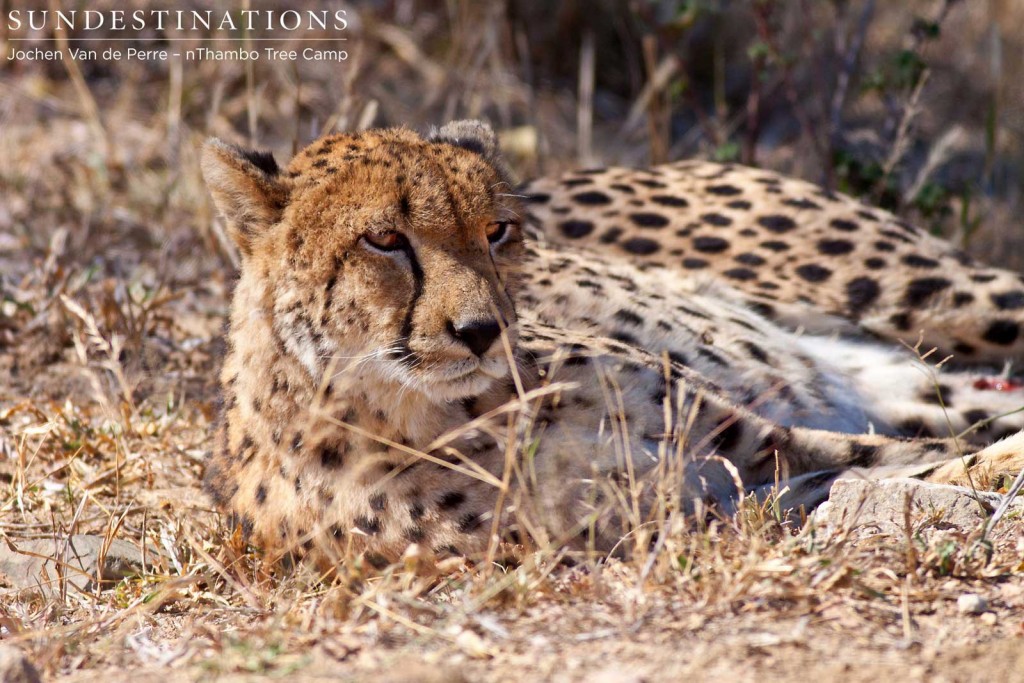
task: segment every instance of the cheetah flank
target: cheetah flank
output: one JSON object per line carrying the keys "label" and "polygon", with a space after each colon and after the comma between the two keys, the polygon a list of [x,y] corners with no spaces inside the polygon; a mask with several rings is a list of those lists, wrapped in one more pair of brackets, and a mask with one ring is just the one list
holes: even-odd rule
{"label": "cheetah flank", "polygon": [[[692,162],[639,171],[616,169],[580,172],[513,190],[490,127],[463,120],[422,137],[404,128],[335,135],[316,141],[280,170],[272,156],[210,141],[203,151],[204,178],[242,256],[222,374],[224,405],[216,447],[207,469],[206,489],[254,543],[274,553],[295,553],[328,565],[353,550],[377,564],[395,560],[412,544],[437,554],[480,556],[499,541],[611,548],[629,524],[646,518],[657,498],[686,511],[699,498],[728,507],[740,492],[773,484],[778,467],[789,477],[792,504],[821,502],[835,478],[851,471],[907,473],[937,481],[958,481],[966,465],[1006,473],[1024,465],[1018,437],[979,451],[994,439],[1021,429],[1022,391],[988,391],[984,371],[969,364],[1000,362],[1020,356],[1023,291],[1017,275],[981,266],[882,211],[761,170]],[[918,335],[963,363],[938,375],[893,340]],[[961,440],[934,438],[978,424]],[[953,460],[961,448],[976,455]]]}

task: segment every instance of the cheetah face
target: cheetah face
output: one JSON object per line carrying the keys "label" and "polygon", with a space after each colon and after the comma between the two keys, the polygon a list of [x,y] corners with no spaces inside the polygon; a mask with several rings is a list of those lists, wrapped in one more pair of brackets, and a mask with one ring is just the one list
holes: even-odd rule
{"label": "cheetah face", "polygon": [[520,216],[496,150],[496,137],[486,125],[459,121],[425,139],[404,129],[323,138],[298,154],[282,172],[269,154],[247,152],[213,140],[205,146],[203,172],[217,206],[227,219],[228,231],[241,253],[241,278],[236,295],[260,301],[255,314],[270,316],[278,343],[308,369],[314,381],[398,384],[438,403],[477,395],[508,374],[510,353],[515,343],[515,312],[508,278],[521,250]]}

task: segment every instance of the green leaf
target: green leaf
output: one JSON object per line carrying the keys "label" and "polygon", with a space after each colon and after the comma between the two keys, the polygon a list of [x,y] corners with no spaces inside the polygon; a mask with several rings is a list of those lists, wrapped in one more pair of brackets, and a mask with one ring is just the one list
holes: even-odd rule
{"label": "green leaf", "polygon": [[714,152],[713,157],[715,161],[722,162],[736,161],[739,157],[740,153],[740,147],[738,143],[734,141],[727,141],[718,147]]}

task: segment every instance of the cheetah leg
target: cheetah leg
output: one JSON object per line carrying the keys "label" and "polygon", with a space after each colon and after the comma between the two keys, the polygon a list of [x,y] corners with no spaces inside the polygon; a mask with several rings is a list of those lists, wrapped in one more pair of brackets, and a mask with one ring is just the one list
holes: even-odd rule
{"label": "cheetah leg", "polygon": [[901,465],[884,465],[868,467],[835,468],[802,474],[786,479],[779,488],[772,483],[754,488],[750,493],[762,501],[776,495],[783,510],[813,509],[828,498],[832,484],[838,479],[853,478],[873,480],[897,478],[913,478],[935,483],[990,490],[993,483],[1007,477],[1017,477],[1024,469],[1024,430],[995,443],[976,453],[969,453],[937,462]]}
{"label": "cheetah leg", "polygon": [[[701,387],[699,401],[694,396],[692,387],[686,395],[688,405],[697,405],[697,418],[691,426],[688,448],[691,457],[719,456],[729,462],[743,487],[759,495],[766,495],[778,479],[788,490],[783,503],[788,507],[803,505],[811,507],[827,498],[831,483],[842,474],[857,472],[868,477],[891,476],[926,476],[942,465],[978,451],[978,446],[956,439],[896,438],[875,434],[849,434],[820,430],[780,426],[753,414],[706,387]],[[688,488],[700,498],[729,510],[735,503],[726,477],[713,468],[700,473],[699,485]],[[676,389],[687,393],[687,387],[681,382]]]}
{"label": "cheetah leg", "polygon": [[988,488],[992,482],[998,481],[1002,477],[1014,477],[1024,470],[1024,432],[1020,432],[993,444],[975,454],[946,461],[928,471],[922,473],[921,478],[931,482]]}

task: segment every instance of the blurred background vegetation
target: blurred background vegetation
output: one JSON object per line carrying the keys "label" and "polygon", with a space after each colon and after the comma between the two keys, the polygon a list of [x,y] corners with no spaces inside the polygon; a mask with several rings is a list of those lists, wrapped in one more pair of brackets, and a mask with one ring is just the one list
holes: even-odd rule
{"label": "blurred background vegetation", "polygon": [[[1014,0],[906,0],[563,0],[376,0],[354,4],[253,2],[254,9],[346,9],[348,61],[34,61],[7,61],[12,37],[53,37],[0,28],[0,296],[0,348],[33,331],[41,335],[29,348],[43,360],[69,347],[65,308],[49,305],[60,293],[79,298],[88,310],[109,312],[107,324],[130,341],[148,336],[162,320],[152,301],[207,292],[213,318],[222,315],[232,265],[199,175],[196,150],[205,136],[216,135],[274,150],[280,160],[324,132],[401,124],[421,129],[458,117],[487,117],[500,130],[504,147],[522,179],[579,165],[642,165],[695,156],[759,165],[806,178],[884,206],[958,243],[980,258],[1013,268],[1024,267],[1024,234],[1020,222],[1024,153],[1024,3]],[[61,0],[60,9],[150,9],[167,6],[143,0]],[[174,9],[239,9],[232,3],[179,0]],[[159,48],[167,36],[152,28],[132,34]],[[19,0],[0,0],[3,11],[33,7]],[[192,32],[182,48],[199,46],[207,36]],[[276,45],[294,50],[311,44],[285,40]]]}
{"label": "blurred background vegetation", "polygon": [[[108,535],[169,554],[149,576],[104,594],[30,603],[0,599],[0,631],[32,642],[44,673],[111,666],[88,680],[121,680],[143,661],[171,667],[199,661],[204,673],[271,670],[285,676],[328,635],[349,633],[325,650],[331,660],[401,662],[395,642],[421,649],[453,640],[481,655],[476,610],[485,605],[515,616],[514,659],[495,659],[507,678],[532,679],[536,662],[570,678],[581,661],[603,665],[621,657],[630,673],[663,666],[665,654],[692,657],[691,670],[718,677],[745,657],[758,677],[770,669],[850,676],[850,662],[894,665],[885,671],[939,671],[988,658],[988,651],[947,649],[1004,637],[1006,658],[1018,653],[1020,586],[1005,578],[1019,569],[1019,546],[979,554],[966,536],[951,535],[927,552],[909,542],[818,545],[817,536],[793,538],[763,512],[701,535],[659,535],[657,568],[561,574],[541,561],[530,570],[444,584],[423,598],[405,583],[360,580],[358,564],[337,591],[295,597],[291,587],[260,583],[240,536],[220,522],[197,487],[213,442],[224,319],[234,276],[233,257],[201,180],[197,150],[209,134],[274,150],[279,161],[323,133],[402,124],[421,130],[456,117],[486,117],[495,125],[515,169],[523,179],[582,165],[639,165],[696,156],[758,165],[813,180],[884,206],[998,265],[1024,269],[1024,234],[1019,217],[1024,186],[1024,0],[370,0],[353,5],[306,0],[0,0],[0,16],[13,9],[292,9],[346,9],[348,61],[10,61],[10,48],[61,46],[12,38],[54,39],[52,34],[13,33],[0,21],[0,490],[9,493],[0,510],[0,538],[63,538],[74,533]],[[953,613],[957,593],[988,588],[1000,616],[998,625]],[[137,47],[171,47],[166,35],[149,28]],[[613,625],[632,649],[589,636]],[[401,626],[423,622],[444,635],[427,637]],[[174,46],[187,50],[214,36],[195,33]],[[545,596],[577,610],[533,609]],[[281,40],[276,47],[298,49],[312,44]]]}

